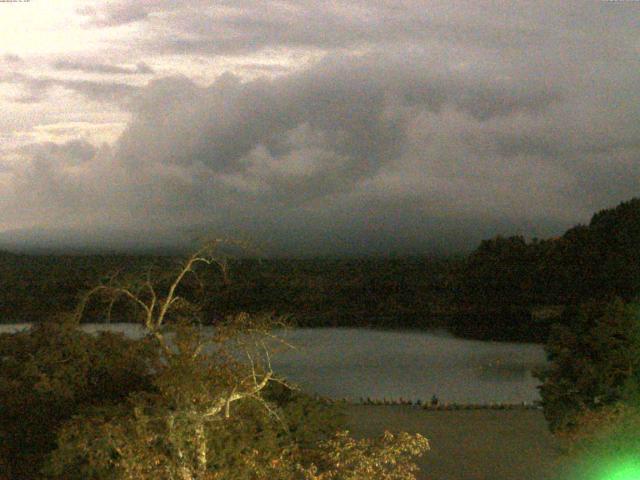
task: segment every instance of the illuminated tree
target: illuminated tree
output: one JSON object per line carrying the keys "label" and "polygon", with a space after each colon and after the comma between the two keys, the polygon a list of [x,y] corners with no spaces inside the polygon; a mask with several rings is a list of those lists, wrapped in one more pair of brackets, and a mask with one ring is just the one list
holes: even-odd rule
{"label": "illuminated tree", "polygon": [[237,315],[206,329],[202,328],[199,305],[180,294],[181,285],[189,275],[198,279],[196,265],[216,265],[224,271],[224,263],[216,256],[221,240],[216,240],[192,255],[162,287],[154,283],[150,274],[143,280],[119,282],[113,279],[90,290],[76,312],[76,318],[80,319],[90,299],[99,295],[108,301],[109,308],[121,297],[136,305],[143,325],[161,355],[153,370],[153,389],[131,395],[123,402],[113,405],[100,405],[64,424],[58,433],[58,447],[51,455],[45,471],[50,476],[61,479],[130,480],[160,479],[175,480],[332,480],[368,477],[393,480],[412,480],[417,468],[411,459],[425,452],[429,445],[422,436],[387,435],[377,442],[352,440],[342,432],[329,439],[326,426],[334,424],[329,420],[306,431],[300,427],[308,415],[313,420],[313,411],[305,410],[304,417],[270,395],[275,385],[292,388],[272,371],[270,358],[272,350],[285,343],[273,334],[274,327],[283,325],[281,321],[270,316]]}

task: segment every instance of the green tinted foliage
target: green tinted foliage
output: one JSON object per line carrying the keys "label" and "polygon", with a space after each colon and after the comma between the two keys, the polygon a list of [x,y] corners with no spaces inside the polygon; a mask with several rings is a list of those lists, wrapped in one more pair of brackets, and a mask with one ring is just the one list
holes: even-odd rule
{"label": "green tinted foliage", "polygon": [[620,400],[629,393],[632,386],[637,384],[640,373],[640,322],[638,306],[624,304],[620,299],[609,303],[593,302],[565,310],[560,324],[554,325],[546,349],[550,366],[536,374],[544,382],[540,389],[545,416],[552,431],[565,431],[576,427],[575,419],[581,413],[588,410],[596,410]]}
{"label": "green tinted foliage", "polygon": [[596,411],[585,411],[576,418],[576,429],[561,436],[565,442],[566,449],[557,480],[634,480],[640,477],[640,405],[619,402]]}
{"label": "green tinted foliage", "polygon": [[154,350],[145,342],[134,342],[114,333],[104,333],[95,337],[80,331],[71,323],[51,321],[40,324],[25,332],[0,335],[0,436],[3,446],[4,462],[10,465],[13,478],[34,478],[42,464],[44,458],[55,446],[56,429],[71,417],[92,406],[120,402],[132,392],[151,388],[149,369],[154,361]]}

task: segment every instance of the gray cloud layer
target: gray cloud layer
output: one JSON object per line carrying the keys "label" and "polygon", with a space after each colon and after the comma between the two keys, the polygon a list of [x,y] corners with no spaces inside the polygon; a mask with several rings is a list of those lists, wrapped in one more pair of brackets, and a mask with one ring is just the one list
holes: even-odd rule
{"label": "gray cloud layer", "polygon": [[114,65],[100,63],[80,62],[69,60],[59,60],[53,63],[53,68],[56,70],[69,71],[77,71],[89,73],[110,74],[130,75],[137,74],[149,74],[154,73],[153,69],[150,66],[143,62],[139,62],[135,68],[125,67]]}
{"label": "gray cloud layer", "polygon": [[140,88],[123,82],[111,81],[78,80],[74,79],[56,78],[48,76],[35,76],[17,72],[0,76],[0,83],[14,84],[22,86],[26,93],[13,99],[19,103],[33,103],[40,102],[48,97],[51,89],[55,87],[61,87],[83,95],[89,100],[111,102],[124,105]]}
{"label": "gray cloud layer", "polygon": [[[542,2],[496,7],[491,3],[473,2],[457,8],[446,2],[368,2],[272,2],[266,6],[246,0],[216,3],[159,0],[140,2],[126,0],[82,11],[91,29],[137,24],[149,35],[132,43],[133,54],[248,55],[271,49],[316,49],[324,52],[322,59],[307,67],[249,81],[227,73],[206,87],[185,76],[159,76],[141,88],[125,83],[15,74],[4,79],[27,86],[33,101],[54,87],[64,87],[94,100],[113,102],[130,112],[130,123],[115,145],[97,147],[84,141],[26,146],[18,154],[23,161],[0,170],[0,187],[6,192],[0,214],[17,225],[115,226],[129,231],[135,228],[186,229],[198,225],[242,234],[291,253],[364,252],[447,250],[472,247],[479,239],[498,232],[543,236],[557,234],[595,211],[640,193],[640,61],[637,55],[640,36],[633,26],[640,10],[621,5]],[[105,74],[152,73],[119,66],[131,63],[78,62],[61,59],[52,64],[59,71]]]}

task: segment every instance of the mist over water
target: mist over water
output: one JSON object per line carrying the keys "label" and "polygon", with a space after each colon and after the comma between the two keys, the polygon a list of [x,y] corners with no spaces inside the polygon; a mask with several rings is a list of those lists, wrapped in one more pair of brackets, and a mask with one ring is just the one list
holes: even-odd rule
{"label": "mist over water", "polygon": [[[297,348],[279,349],[271,356],[273,370],[308,392],[333,398],[366,399],[402,399],[429,401],[434,393],[441,402],[478,403],[504,402],[509,403],[532,402],[540,398],[536,387],[540,382],[531,376],[531,369],[546,363],[543,345],[477,341],[455,338],[446,332],[387,331],[344,328],[316,328],[273,332]],[[132,338],[140,338],[144,333],[142,326],[131,324],[85,324],[82,329],[91,333],[106,330],[121,332]],[[11,332],[24,328],[29,328],[27,324],[0,325],[0,332]]]}

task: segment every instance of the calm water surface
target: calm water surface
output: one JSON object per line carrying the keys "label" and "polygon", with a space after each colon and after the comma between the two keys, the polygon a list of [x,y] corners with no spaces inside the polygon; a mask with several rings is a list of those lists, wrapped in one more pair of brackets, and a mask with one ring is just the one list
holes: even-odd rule
{"label": "calm water surface", "polygon": [[[334,398],[349,398],[356,401],[362,398],[428,400],[435,394],[443,402],[478,403],[500,402],[517,403],[538,401],[537,380],[531,376],[531,368],[546,364],[542,345],[476,341],[455,338],[445,332],[387,331],[340,328],[319,328],[315,329],[297,329],[276,333],[297,347],[295,350],[278,351],[272,355],[272,369],[307,391]],[[89,332],[107,330],[122,332],[134,339],[143,335],[143,328],[130,324],[87,324],[82,327]],[[0,332],[10,332],[29,327],[25,324],[0,325]]]}

